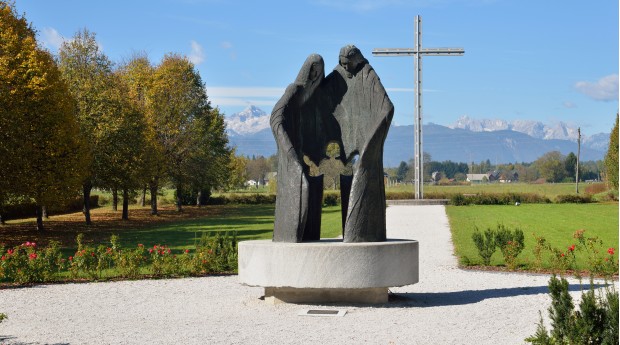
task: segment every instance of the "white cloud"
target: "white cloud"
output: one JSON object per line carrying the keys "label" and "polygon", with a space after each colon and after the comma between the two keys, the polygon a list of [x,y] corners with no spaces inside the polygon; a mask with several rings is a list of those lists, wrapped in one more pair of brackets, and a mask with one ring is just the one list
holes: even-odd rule
{"label": "white cloud", "polygon": [[56,29],[49,27],[45,27],[41,32],[41,40],[44,46],[45,47],[51,50],[58,50],[60,47],[67,39],[62,36]]}
{"label": "white cloud", "polygon": [[595,100],[602,101],[614,101],[618,100],[619,85],[618,87],[619,79],[618,73],[603,77],[595,82],[583,81],[577,82],[574,86],[577,91]]}
{"label": "white cloud", "polygon": [[285,88],[279,87],[211,87],[207,86],[207,94],[212,104],[219,106],[246,106],[250,104],[260,106],[273,106],[282,95],[284,94]]}
{"label": "white cloud", "polygon": [[188,57],[190,61],[191,62],[196,65],[200,64],[205,60],[205,56],[203,48],[200,44],[195,41],[191,40],[191,51]]}
{"label": "white cloud", "polygon": [[575,108],[577,108],[577,105],[574,103],[569,101],[565,101],[564,103],[563,101],[563,106],[566,108],[570,109]]}
{"label": "white cloud", "polygon": [[221,43],[221,47],[224,49],[231,49],[233,46],[231,42],[225,41]]}

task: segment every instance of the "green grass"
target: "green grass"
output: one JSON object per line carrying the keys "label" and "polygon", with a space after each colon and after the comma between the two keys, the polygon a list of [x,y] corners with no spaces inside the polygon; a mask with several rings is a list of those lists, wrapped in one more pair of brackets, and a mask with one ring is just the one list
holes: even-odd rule
{"label": "green grass", "polygon": [[[495,229],[499,223],[511,229],[519,228],[525,233],[525,248],[519,257],[517,262],[523,265],[530,265],[535,259],[532,250],[535,244],[534,234],[545,237],[552,246],[565,251],[570,245],[578,243],[572,236],[576,230],[585,229],[585,237],[597,237],[603,241],[603,253],[610,247],[618,249],[618,203],[597,203],[593,204],[524,204],[520,206],[448,206],[446,210],[449,218],[456,255],[462,259],[466,256],[474,265],[481,264],[482,261],[478,254],[471,237],[476,227],[483,231],[489,228]],[[501,252],[497,249],[492,258],[491,265],[504,265]],[[581,252],[577,252],[578,269],[586,269],[585,255]],[[548,257],[543,262],[543,267],[550,268]]]}
{"label": "green grass", "polygon": [[[459,186],[446,186],[424,185],[424,193],[472,194],[483,193],[533,193],[546,196],[553,201],[558,195],[575,194],[575,184],[571,183],[551,183],[539,184],[517,183],[490,183],[488,184],[479,184]],[[395,192],[414,192],[414,186],[410,184],[408,185],[400,185],[386,188],[386,192],[394,191]],[[584,189],[586,185],[582,183],[580,186],[580,191]]]}
{"label": "green grass", "polygon": [[[157,244],[166,245],[176,251],[193,248],[195,241],[199,239],[204,232],[223,232],[236,233],[239,240],[263,239],[270,239],[273,233],[274,213],[275,205],[224,205],[213,207],[217,210],[213,215],[201,218],[151,226],[123,232],[120,239],[123,246],[132,247],[139,243],[146,245],[153,245]],[[322,225],[322,237],[330,238],[339,236],[341,232],[340,224],[341,220],[339,206],[323,208]]]}

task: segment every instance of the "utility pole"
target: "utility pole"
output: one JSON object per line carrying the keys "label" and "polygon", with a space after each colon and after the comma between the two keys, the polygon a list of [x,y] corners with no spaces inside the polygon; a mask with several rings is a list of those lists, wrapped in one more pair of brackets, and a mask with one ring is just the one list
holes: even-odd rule
{"label": "utility pole", "polygon": [[580,151],[580,147],[581,137],[580,126],[578,129],[578,150],[577,154],[576,173],[576,193],[579,194],[579,171]]}

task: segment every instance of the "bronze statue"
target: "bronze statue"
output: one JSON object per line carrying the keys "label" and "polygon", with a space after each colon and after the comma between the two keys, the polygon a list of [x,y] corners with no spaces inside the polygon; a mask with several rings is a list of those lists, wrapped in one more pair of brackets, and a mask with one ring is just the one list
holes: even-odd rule
{"label": "bronze statue", "polygon": [[363,242],[386,241],[385,218],[385,192],[383,178],[383,147],[394,111],[393,106],[375,71],[355,46],[350,45],[341,48],[338,66],[325,78],[323,60],[318,54],[310,55],[304,64],[294,84],[290,85],[272,111],[271,124],[278,146],[279,163],[277,181],[276,215],[273,241],[298,242],[320,239],[320,224],[323,183],[322,176],[310,176],[308,166],[303,160],[304,155],[317,167],[325,157],[327,143],[336,142],[340,147],[339,158],[345,166],[353,162],[353,176],[341,175],[342,222],[344,242]]}

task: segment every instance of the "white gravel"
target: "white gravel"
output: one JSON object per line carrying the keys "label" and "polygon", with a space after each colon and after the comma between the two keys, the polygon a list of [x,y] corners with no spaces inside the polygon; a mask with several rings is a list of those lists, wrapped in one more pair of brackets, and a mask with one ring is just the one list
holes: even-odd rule
{"label": "white gravel", "polygon": [[[370,306],[356,305],[324,306],[309,306],[289,304],[270,305],[260,299],[264,289],[239,285],[236,276],[55,285],[0,290],[0,312],[6,313],[9,319],[0,324],[0,344],[522,344],[524,339],[535,332],[540,310],[545,318],[550,301],[547,292],[548,275],[513,274],[458,270],[452,246],[448,222],[443,206],[391,206],[387,208],[388,237],[420,240],[420,283],[391,290],[398,296],[385,305]],[[308,308],[335,308],[348,310],[346,317],[313,317],[297,316],[299,311]],[[578,281],[571,280],[572,295],[576,300],[581,295]]]}

